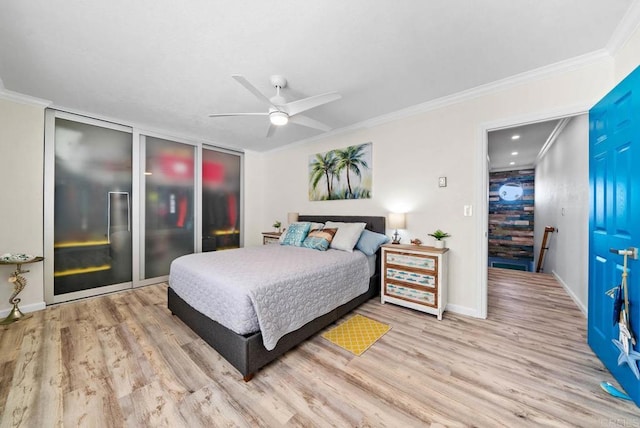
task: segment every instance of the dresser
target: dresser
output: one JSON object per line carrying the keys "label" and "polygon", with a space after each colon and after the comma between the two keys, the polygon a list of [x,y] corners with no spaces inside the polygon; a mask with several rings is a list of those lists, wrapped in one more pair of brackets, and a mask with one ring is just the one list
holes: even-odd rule
{"label": "dresser", "polygon": [[382,273],[381,300],[383,304],[388,302],[435,315],[441,321],[447,302],[447,275],[448,249],[438,249],[434,247],[396,244],[387,244],[382,246]]}

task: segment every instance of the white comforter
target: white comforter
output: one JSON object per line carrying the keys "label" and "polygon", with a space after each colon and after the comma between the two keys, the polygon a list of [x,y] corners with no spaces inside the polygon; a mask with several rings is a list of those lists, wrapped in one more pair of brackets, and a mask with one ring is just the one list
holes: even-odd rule
{"label": "white comforter", "polygon": [[301,327],[310,321],[362,294],[369,288],[369,268],[366,256],[357,250],[352,253],[336,250],[320,251],[292,246],[266,245],[262,246],[187,255],[174,260],[171,265],[169,282],[172,289],[195,309],[237,333],[246,334],[261,330],[265,349],[272,350],[282,336]]}

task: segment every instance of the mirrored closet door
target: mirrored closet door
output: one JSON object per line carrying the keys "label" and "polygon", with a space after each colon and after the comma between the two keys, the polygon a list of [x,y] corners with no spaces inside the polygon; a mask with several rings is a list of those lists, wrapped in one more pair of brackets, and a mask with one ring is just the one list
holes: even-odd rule
{"label": "mirrored closet door", "polygon": [[168,276],[171,261],[180,256],[195,252],[195,186],[196,146],[154,137],[141,135],[141,151],[144,155],[144,171],[142,189],[144,203],[141,207],[144,226],[141,230],[141,238],[142,248],[140,260],[140,280]]}
{"label": "mirrored closet door", "polygon": [[104,123],[48,110],[46,119],[47,135],[45,163],[45,274],[49,283],[46,289],[47,303],[53,303],[94,294],[96,289],[106,292],[130,287],[132,280],[132,173],[133,157],[131,128]]}
{"label": "mirrored closet door", "polygon": [[241,179],[242,158],[238,153],[209,148],[205,146],[202,151],[202,214],[201,218],[202,230],[202,251],[214,251],[241,247],[241,245]]}
{"label": "mirrored closet door", "polygon": [[48,109],[46,113],[45,140],[45,300],[50,304],[166,281],[171,263],[175,258],[198,251],[216,251],[242,246],[242,153],[205,146],[199,143],[177,141],[108,122]]}

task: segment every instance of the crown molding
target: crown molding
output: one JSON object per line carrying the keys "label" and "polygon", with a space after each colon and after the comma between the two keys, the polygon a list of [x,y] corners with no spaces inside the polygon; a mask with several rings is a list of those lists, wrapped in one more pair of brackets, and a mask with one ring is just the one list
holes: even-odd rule
{"label": "crown molding", "polygon": [[10,101],[45,108],[52,108],[64,112],[80,116],[82,116],[132,128],[132,130],[145,134],[152,134],[160,138],[166,138],[196,144],[203,144],[213,148],[218,148],[239,153],[243,153],[243,149],[241,149],[214,141],[208,140],[196,135],[192,135],[170,130],[156,128],[152,126],[147,126],[143,124],[132,123],[115,118],[88,112],[80,110],[67,108],[63,106],[56,105],[51,101],[23,94],[5,89],[2,79],[0,77],[0,99],[4,99]]}
{"label": "crown molding", "polygon": [[77,109],[73,109],[51,103],[48,107],[58,111],[78,116],[81,116],[96,120],[130,128],[132,132],[137,132],[143,135],[196,145],[205,145],[212,148],[216,148],[234,152],[235,153],[244,153],[244,149],[239,148],[205,138],[195,134],[191,134],[169,129],[164,129],[145,124],[123,120],[113,117],[85,111]]}
{"label": "crown molding", "polygon": [[0,99],[6,100],[23,104],[32,105],[40,107],[45,108],[51,105],[51,101],[50,101],[35,97],[34,97],[5,89],[4,82],[0,76]]}
{"label": "crown molding", "polygon": [[541,148],[537,156],[535,161],[535,165],[537,165],[556,141],[572,117],[565,117],[560,120]]}
{"label": "crown molding", "polygon": [[515,75],[454,94],[426,102],[385,115],[365,121],[355,125],[361,127],[370,127],[379,125],[391,121],[401,119],[473,99],[499,91],[545,78],[559,73],[572,71],[597,62],[612,59],[607,51],[603,50],[599,50],[594,52],[542,67]]}
{"label": "crown molding", "polygon": [[568,72],[602,61],[609,61],[613,58],[607,50],[603,49],[528,71],[470,89],[447,96],[439,98],[370,119],[348,126],[340,128],[315,136],[294,142],[290,144],[269,150],[266,152],[275,152],[288,149],[297,146],[359,130],[370,128],[417,115],[476,98],[513,87],[545,78],[559,73]]}
{"label": "crown molding", "polygon": [[19,93],[5,89],[0,79],[0,99],[2,99],[18,103],[30,105],[40,107],[44,109],[50,106],[52,102],[47,100]]}
{"label": "crown molding", "polygon": [[634,0],[622,19],[614,31],[605,49],[610,55],[614,56],[626,43],[631,37],[640,25],[640,0]]}

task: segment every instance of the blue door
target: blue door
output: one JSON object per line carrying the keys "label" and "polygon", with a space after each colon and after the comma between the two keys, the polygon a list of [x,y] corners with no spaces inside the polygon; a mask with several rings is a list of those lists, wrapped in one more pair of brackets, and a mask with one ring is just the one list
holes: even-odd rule
{"label": "blue door", "polygon": [[605,293],[621,282],[623,267],[623,256],[613,253],[611,249],[622,250],[640,246],[640,67],[634,71],[592,108],[589,114],[590,129],[589,136],[590,222],[588,328],[588,343],[614,377],[640,407],[640,381],[634,372],[634,351],[640,351],[640,260],[628,257],[628,284],[630,332],[638,341],[637,346],[630,342],[627,355],[613,340],[619,340],[620,328],[618,323],[614,323],[614,299]]}

